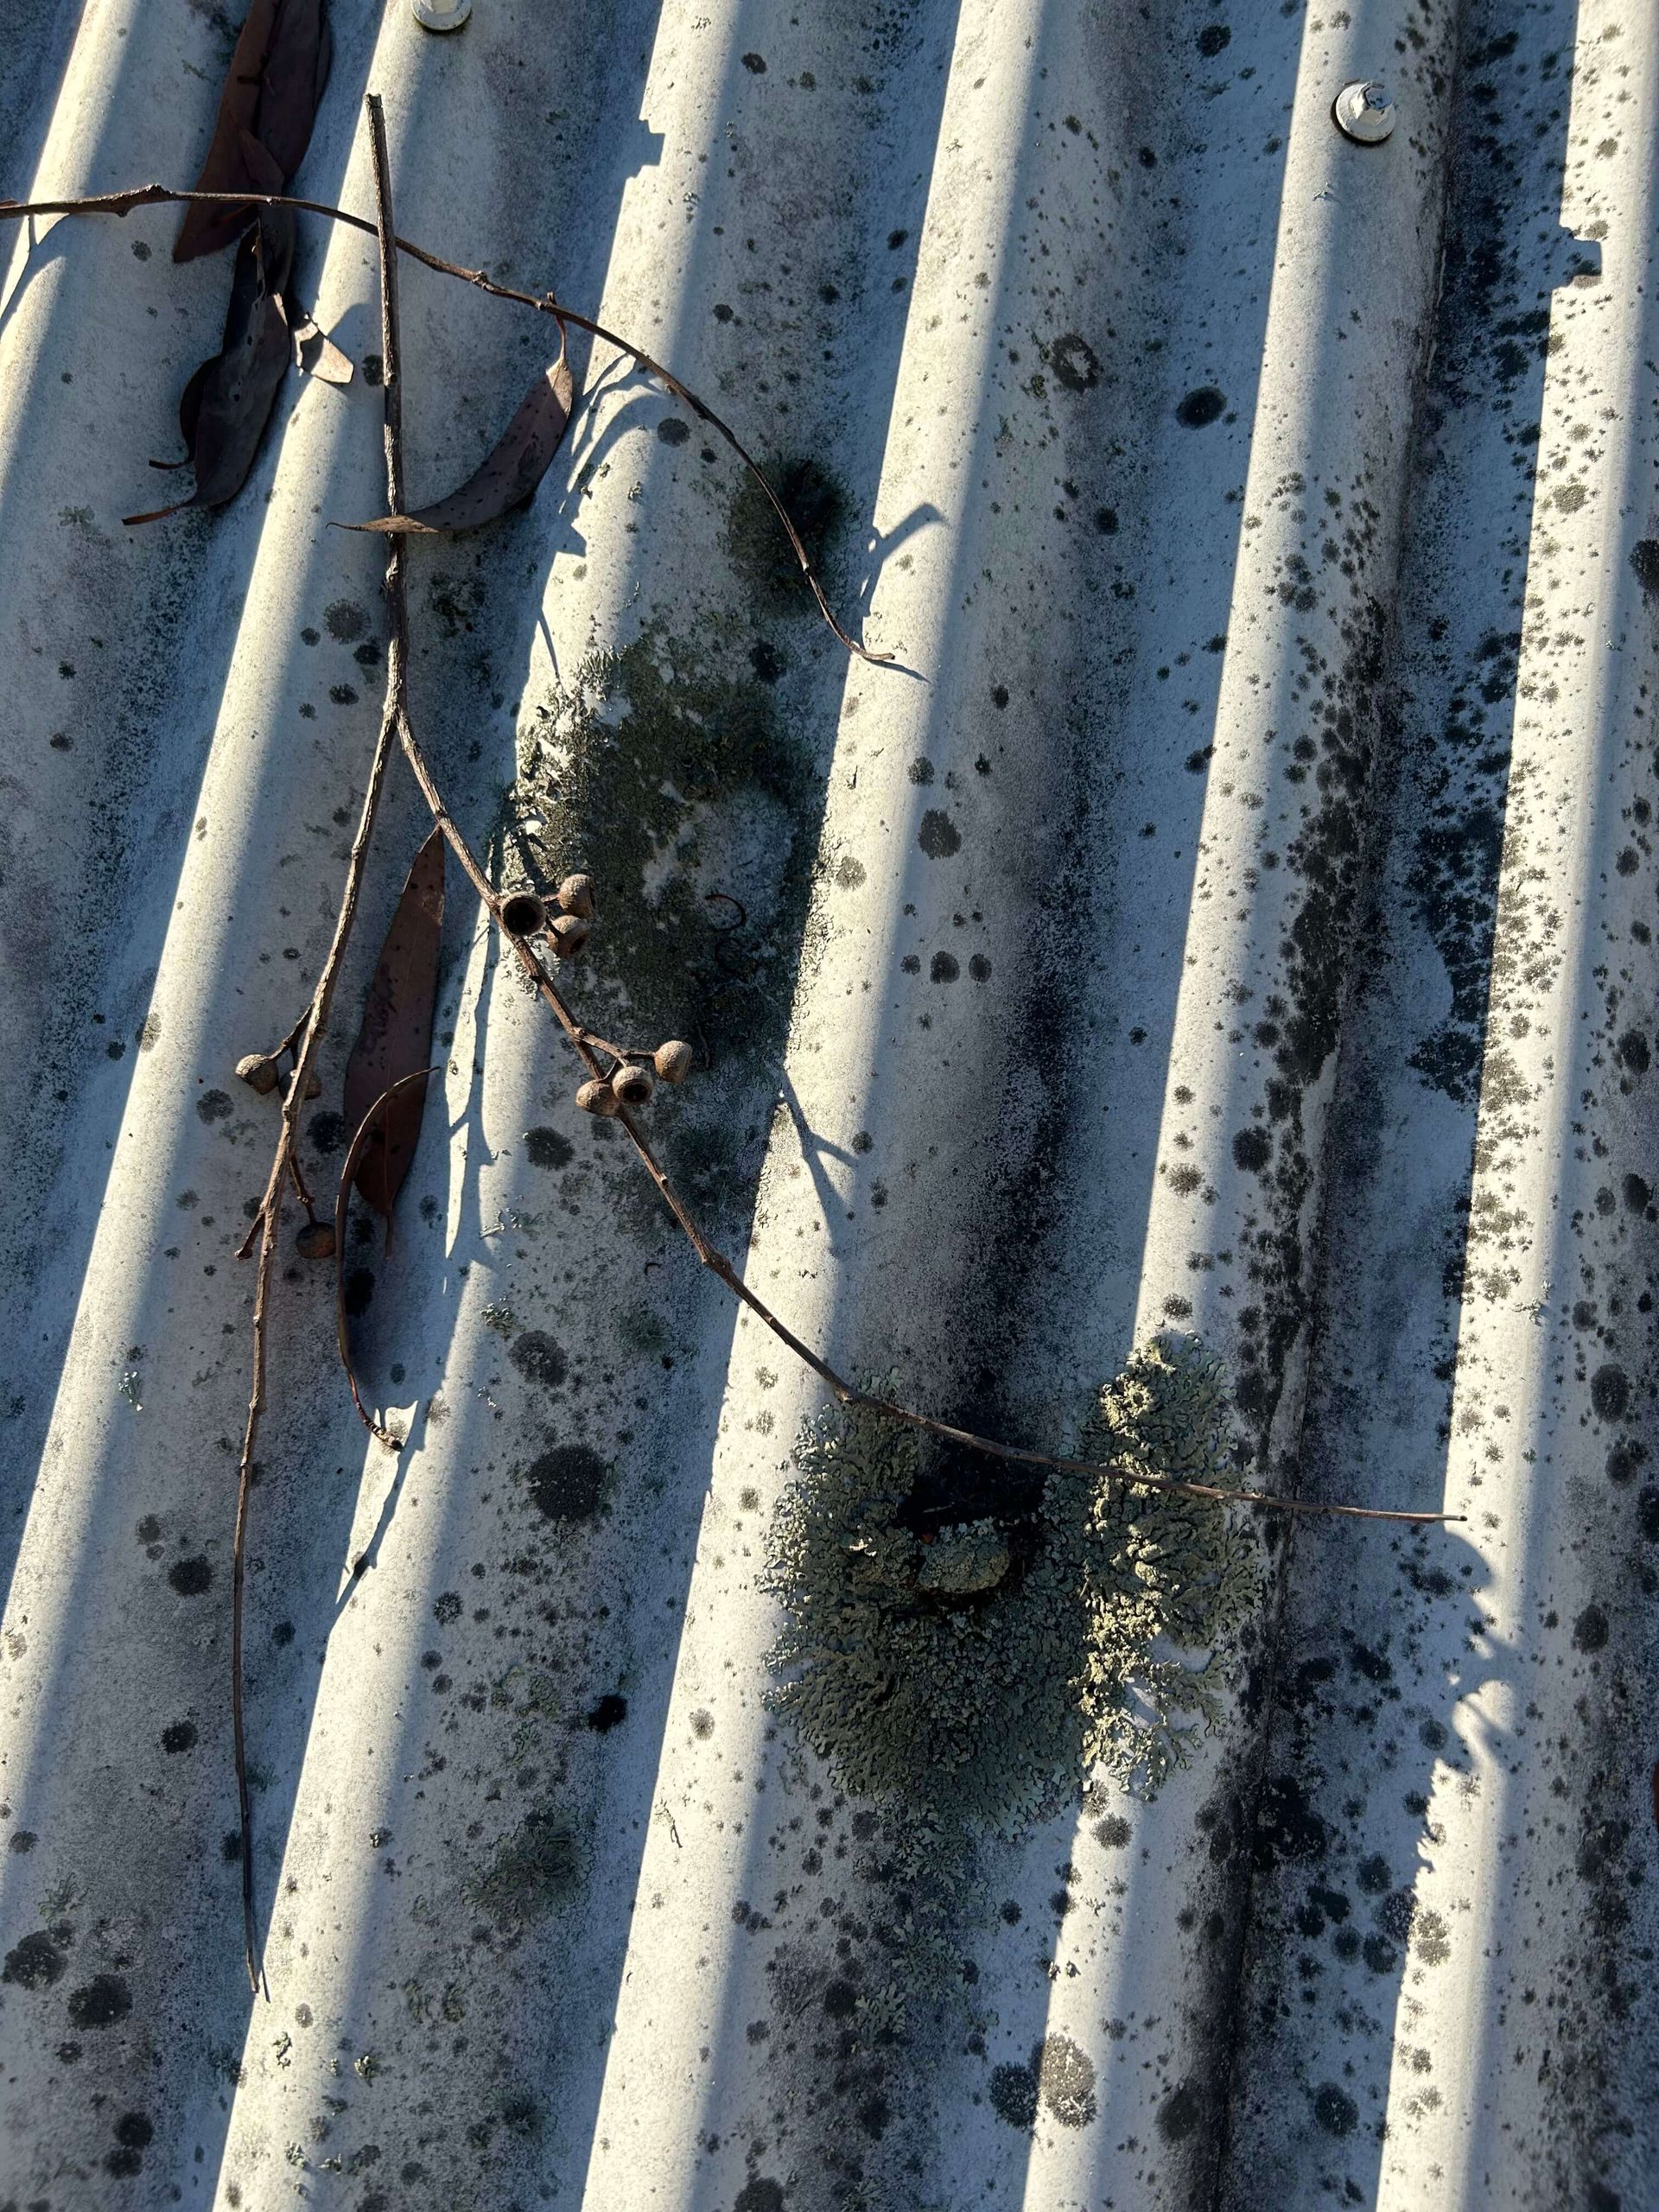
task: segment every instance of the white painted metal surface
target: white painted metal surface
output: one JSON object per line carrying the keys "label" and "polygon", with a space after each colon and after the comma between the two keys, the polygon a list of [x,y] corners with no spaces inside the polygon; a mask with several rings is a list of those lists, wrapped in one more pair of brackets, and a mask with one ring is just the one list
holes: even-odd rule
{"label": "white painted metal surface", "polygon": [[[1224,1725],[1150,1806],[1114,1795],[1014,1841],[986,1845],[955,1903],[936,1984],[918,1988],[912,1902],[864,1807],[846,1801],[764,1705],[768,1517],[817,1395],[641,1198],[538,1010],[510,985],[452,878],[440,1027],[448,1058],[390,1253],[354,1247],[365,1362],[378,1395],[413,1420],[395,1463],[362,1433],[333,1370],[327,1288],[285,1282],[251,1556],[249,1685],[269,1998],[249,2000],[240,1957],[226,1710],[234,1443],[245,1394],[249,1286],[232,1255],[274,1124],[230,1076],[238,1054],[282,1034],[315,974],[378,710],[378,551],[330,524],[379,512],[378,394],[287,387],[244,493],[220,516],[120,527],[172,454],[176,392],[218,339],[223,264],[174,267],[172,217],[59,225],[16,241],[0,297],[0,639],[3,639],[0,2203],[1031,2212],[1332,2202],[1455,2208],[1655,2205],[1655,167],[1659,27],[1621,0],[619,0],[600,20],[481,0],[457,36],[430,38],[406,10],[335,0],[334,77],[297,189],[365,209],[362,92],[384,95],[404,233],[512,282],[556,286],[666,359],[771,459],[813,458],[834,481],[836,593],[901,669],[861,665],[778,588],[725,454],[640,381],[613,372],[531,507],[490,534],[416,544],[416,715],[480,844],[565,806],[588,823],[607,890],[590,988],[625,959],[640,1015],[711,1046],[715,1065],[654,1109],[672,1162],[766,1298],[843,1369],[1003,1434],[1070,1444],[1093,1387],[1173,1320],[1223,1350],[1256,1480],[1469,1516],[1428,1537],[1336,1523],[1274,1531],[1268,1598]],[[180,0],[22,10],[0,60],[9,194],[188,179],[200,158],[235,26]],[[547,346],[536,319],[411,270],[405,297],[410,486],[423,499],[457,481]],[[378,345],[371,243],[306,229],[302,289],[359,365]],[[391,800],[344,1003],[355,1005],[420,827],[412,792]],[[728,893],[749,917],[740,944],[692,934],[664,948],[647,915]],[[1386,79],[1396,127],[1357,147],[1333,126],[1341,87]],[[334,1104],[353,1020],[325,1053]]]}

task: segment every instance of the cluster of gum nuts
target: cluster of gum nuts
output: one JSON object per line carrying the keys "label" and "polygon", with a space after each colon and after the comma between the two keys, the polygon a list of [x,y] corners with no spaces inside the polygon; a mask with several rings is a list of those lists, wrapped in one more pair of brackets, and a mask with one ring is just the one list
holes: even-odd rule
{"label": "cluster of gum nuts", "polygon": [[[590,1077],[577,1089],[576,1103],[582,1111],[601,1117],[613,1117],[624,1108],[637,1109],[649,1103],[658,1079],[677,1087],[691,1071],[694,1055],[689,1042],[670,1039],[649,1052],[614,1046],[595,1038],[591,1041],[615,1064],[607,1076]],[[543,903],[534,893],[520,892],[504,899],[500,912],[503,925],[512,935],[526,938],[544,930],[559,960],[575,958],[586,947],[598,914],[592,876],[580,871],[564,877],[555,895],[559,912],[550,922]]]}

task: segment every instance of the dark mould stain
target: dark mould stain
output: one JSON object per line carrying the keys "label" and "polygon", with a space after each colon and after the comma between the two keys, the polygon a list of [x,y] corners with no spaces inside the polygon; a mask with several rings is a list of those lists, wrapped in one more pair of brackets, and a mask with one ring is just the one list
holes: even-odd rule
{"label": "dark mould stain", "polygon": [[131,1993],[125,1979],[111,1974],[101,1974],[70,1994],[67,2005],[71,2024],[80,2030],[108,2027],[126,2018],[131,2009]]}
{"label": "dark mould stain", "polygon": [[568,1372],[568,1362],[563,1351],[549,1333],[536,1329],[524,1332],[513,1344],[509,1356],[512,1365],[527,1378],[551,1390],[562,1387]]}
{"label": "dark mould stain", "polygon": [[766,684],[775,684],[784,673],[787,664],[783,656],[771,642],[760,638],[752,644],[748,651],[749,664],[758,680]]}
{"label": "dark mould stain", "polygon": [[933,955],[930,969],[931,980],[937,983],[954,982],[960,976],[960,965],[956,957],[948,951],[939,950]]}
{"label": "dark mould stain", "polygon": [[771,2178],[757,2177],[747,2182],[734,2201],[733,2212],[785,2212],[785,2196],[781,2184]]}
{"label": "dark mould stain", "polygon": [[201,1121],[209,1125],[229,1118],[233,1111],[233,1102],[227,1093],[215,1087],[207,1090],[196,1101],[196,1111]]}
{"label": "dark mould stain", "polygon": [[1223,24],[1213,24],[1205,27],[1199,33],[1197,43],[1201,55],[1207,59],[1215,58],[1230,44],[1231,36],[1230,28]]}
{"label": "dark mould stain", "polygon": [[1586,1653],[1593,1653],[1605,1648],[1609,1639],[1609,1624],[1605,1611],[1599,1605],[1590,1604],[1577,1616],[1573,1630],[1573,1641],[1575,1648]]}
{"label": "dark mould stain", "polygon": [[918,834],[918,843],[923,852],[931,858],[951,857],[961,849],[962,836],[947,812],[935,809],[925,812]]}
{"label": "dark mould stain", "polygon": [[1618,1421],[1624,1415],[1629,1402],[1630,1387],[1626,1372],[1616,1363],[1607,1363],[1598,1369],[1591,1382],[1591,1397],[1593,1408],[1599,1417],[1608,1421]]}
{"label": "dark mould stain", "polygon": [[659,441],[671,447],[677,447],[687,442],[690,435],[690,425],[676,416],[667,416],[658,423],[656,434]]}
{"label": "dark mould stain", "polygon": [[38,1930],[25,1936],[6,1955],[0,1980],[29,1991],[50,1987],[62,1976],[67,1964],[60,1948],[47,1930]]}
{"label": "dark mould stain", "polygon": [[574,1145],[563,1135],[550,1127],[539,1127],[526,1133],[524,1139],[526,1154],[531,1164],[540,1168],[559,1170],[569,1165],[574,1157]]}
{"label": "dark mould stain", "polygon": [[1091,346],[1080,334],[1071,333],[1056,340],[1050,354],[1050,365],[1058,382],[1069,391],[1082,392],[1093,389],[1102,380],[1102,365]]}
{"label": "dark mould stain", "polygon": [[213,1577],[212,1565],[205,1555],[198,1554],[175,1562],[168,1571],[168,1580],[176,1594],[188,1597],[203,1594],[211,1586]]}
{"label": "dark mould stain", "polygon": [[1202,2104],[1198,2092],[1190,2082],[1183,2082],[1165,2098],[1157,2113],[1156,2124],[1160,2133],[1166,2142],[1176,2143],[1189,2138],[1198,2127],[1202,2118]]}
{"label": "dark mould stain", "polygon": [[999,2066],[993,2071],[988,2088],[989,2101],[997,2116],[1012,2127],[1027,2131],[1034,2127],[1038,2106],[1038,2082],[1036,2074],[1031,2067],[1009,2063]]}
{"label": "dark mould stain", "polygon": [[766,73],[767,65],[763,56],[757,52],[746,52],[741,58],[744,67],[751,73],[757,75]]}
{"label": "dark mould stain", "polygon": [[195,1725],[187,1719],[169,1725],[163,1730],[161,1739],[163,1751],[170,1755],[186,1752],[194,1747],[199,1738]]}
{"label": "dark mould stain", "polygon": [[355,1318],[366,1312],[372,1300],[375,1284],[373,1271],[362,1266],[347,1270],[343,1285],[343,1301],[346,1315]]}
{"label": "dark mould stain", "polygon": [[529,1467],[525,1477],[534,1504],[547,1519],[560,1521],[590,1519],[597,1513],[602,1498],[607,1469],[605,1462],[588,1446],[557,1446],[542,1453]]}
{"label": "dark mould stain", "polygon": [[332,1110],[324,1110],[314,1116],[308,1125],[308,1132],[313,1147],[319,1154],[328,1155],[340,1149],[347,1135],[343,1116]]}
{"label": "dark mould stain", "polygon": [[1650,597],[1659,597],[1659,539],[1645,538],[1636,543],[1630,554],[1630,564],[1643,593]]}
{"label": "dark mould stain", "polygon": [[1358,2113],[1353,2100],[1337,2084],[1326,2082],[1316,2090],[1313,2101],[1314,2115],[1320,2127],[1334,2137],[1344,2137],[1351,2134],[1357,2123]]}
{"label": "dark mould stain", "polygon": [[1233,1159],[1238,1166],[1247,1172],[1259,1173],[1268,1166],[1271,1156],[1272,1144],[1268,1133],[1258,1128],[1251,1128],[1236,1132],[1232,1142]]}
{"label": "dark mould stain", "polygon": [[1321,1855],[1326,1847],[1327,1832],[1325,1822],[1313,1810],[1300,1782],[1291,1776],[1269,1778],[1263,1783],[1256,1808],[1253,1834],[1253,1859],[1257,1872],[1267,1873],[1282,1860],[1307,1860]]}
{"label": "dark mould stain", "polygon": [[1208,385],[1197,388],[1187,393],[1176,408],[1176,419],[1185,428],[1205,427],[1217,420],[1223,413],[1226,405],[1225,397],[1217,387]]}
{"label": "dark mould stain", "polygon": [[361,636],[365,627],[366,619],[363,609],[355,602],[342,598],[330,604],[324,611],[324,622],[331,635],[340,642],[349,642]]}
{"label": "dark mould stain", "polygon": [[626,1718],[628,1708],[626,1697],[616,1693],[609,1693],[602,1696],[587,1715],[587,1726],[596,1732],[605,1733],[620,1725]]}

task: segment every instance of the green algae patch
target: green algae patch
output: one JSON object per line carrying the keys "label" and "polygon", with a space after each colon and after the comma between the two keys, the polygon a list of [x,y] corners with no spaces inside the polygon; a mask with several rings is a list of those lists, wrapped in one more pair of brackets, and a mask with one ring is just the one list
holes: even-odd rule
{"label": "green algae patch", "polygon": [[[782,1500],[769,1543],[766,1582],[785,1609],[768,1696],[854,1796],[885,1801],[933,1827],[1011,1834],[1075,1799],[1090,1777],[1103,1772],[1147,1796],[1189,1755],[1192,1737],[1219,1717],[1226,1655],[1259,1596],[1261,1552],[1251,1531],[1222,1507],[1052,1469],[1039,1506],[1005,1526],[988,1517],[929,1533],[911,1524],[923,1448],[917,1433],[858,1411],[828,1414],[805,1431],[797,1452],[798,1478]],[[1131,1471],[1216,1480],[1230,1464],[1231,1421],[1221,1364],[1192,1340],[1166,1337],[1144,1346],[1100,1393],[1079,1452]]]}
{"label": "green algae patch", "polygon": [[696,1166],[715,1180],[730,1168],[717,1117],[699,1115],[697,1094],[728,1062],[752,1065],[780,1048],[787,1027],[816,865],[822,788],[805,743],[784,724],[773,689],[747,671],[738,675],[716,645],[673,637],[654,624],[623,649],[592,653],[538,710],[522,737],[516,804],[521,820],[540,823],[526,840],[551,886],[569,868],[590,870],[598,886],[599,920],[585,955],[569,972],[569,987],[591,1027],[636,1046],[683,1035],[697,1054],[694,1078],[671,1103]]}

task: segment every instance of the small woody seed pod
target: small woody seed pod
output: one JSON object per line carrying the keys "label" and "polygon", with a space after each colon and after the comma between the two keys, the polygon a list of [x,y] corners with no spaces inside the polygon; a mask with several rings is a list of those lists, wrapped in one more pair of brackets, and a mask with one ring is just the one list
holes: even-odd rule
{"label": "small woody seed pod", "polygon": [[618,1111],[620,1103],[610,1084],[599,1078],[589,1078],[580,1086],[575,1095],[576,1104],[583,1111],[601,1117],[613,1116]]}
{"label": "small woody seed pod", "polygon": [[560,884],[556,895],[559,905],[569,914],[582,920],[592,920],[596,913],[595,891],[592,877],[585,872],[575,872],[566,876]]}
{"label": "small woody seed pod", "polygon": [[310,1260],[321,1260],[332,1256],[335,1249],[335,1236],[333,1224],[324,1220],[315,1220],[300,1228],[296,1239],[296,1248],[302,1257]]}
{"label": "small woody seed pod", "polygon": [[236,1064],[236,1076],[259,1095],[267,1095],[276,1088],[279,1072],[276,1060],[270,1056],[255,1053],[245,1056]]}
{"label": "small woody seed pod", "polygon": [[677,1086],[683,1082],[691,1069],[694,1056],[690,1046],[683,1039],[670,1039],[659,1045],[653,1054],[653,1064],[657,1075],[667,1083]]}
{"label": "small woody seed pod", "polygon": [[620,1103],[630,1107],[644,1106],[649,1101],[656,1086],[651,1069],[642,1065],[629,1063],[616,1069],[611,1077],[611,1088]]}
{"label": "small woody seed pod", "polygon": [[590,934],[590,925],[588,921],[569,913],[562,913],[554,919],[550,931],[556,957],[562,959],[573,957],[583,951]]}
{"label": "small woody seed pod", "polygon": [[545,907],[541,899],[532,893],[520,891],[508,897],[502,903],[501,918],[504,927],[516,938],[526,938],[543,928],[546,921]]}

